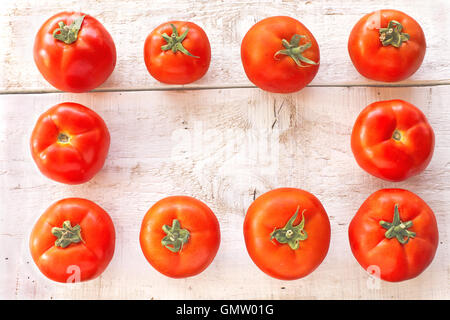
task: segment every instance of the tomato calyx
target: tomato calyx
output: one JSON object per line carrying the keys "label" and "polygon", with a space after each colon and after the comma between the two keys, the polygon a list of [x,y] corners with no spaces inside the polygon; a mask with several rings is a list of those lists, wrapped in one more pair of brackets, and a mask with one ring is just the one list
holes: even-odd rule
{"label": "tomato calyx", "polygon": [[[300,46],[300,40],[307,37],[303,35],[294,34],[289,43],[286,39],[282,39],[282,44],[285,49],[279,50],[274,54],[274,58],[278,60],[277,57],[279,54],[286,55],[292,58],[296,64],[300,67],[306,67],[310,65],[317,65],[319,64],[303,56],[302,53],[311,47],[313,43],[308,42]],[[306,63],[306,66],[300,62]]]}
{"label": "tomato calyx", "polygon": [[380,28],[379,31],[380,36],[380,40],[383,46],[391,45],[398,48],[402,45],[403,42],[407,42],[410,38],[409,34],[400,32],[403,30],[403,27],[398,21],[392,20],[388,23],[388,28]]}
{"label": "tomato calyx", "polygon": [[67,44],[70,44],[76,41],[78,36],[78,33],[81,28],[81,26],[85,17],[85,15],[82,16],[74,20],[71,25],[67,25],[62,21],[58,22],[59,28],[54,30],[53,35],[53,37],[58,40],[62,41]]}
{"label": "tomato calyx", "polygon": [[80,225],[73,226],[72,228],[71,223],[68,219],[63,223],[62,228],[53,227],[51,231],[52,233],[57,239],[55,242],[55,246],[63,248],[67,248],[70,244],[75,243],[84,242],[81,236],[81,229]]}
{"label": "tomato calyx", "polygon": [[297,250],[300,246],[300,241],[306,240],[308,236],[305,230],[303,230],[305,222],[304,213],[305,209],[302,213],[302,219],[300,223],[295,227],[293,224],[298,215],[300,206],[298,206],[295,213],[289,220],[283,228],[279,229],[275,228],[273,232],[269,235],[271,240],[275,238],[279,243],[283,244],[287,243],[292,250]]}
{"label": "tomato calyx", "polygon": [[172,33],[170,37],[166,33],[162,34],[162,38],[168,43],[165,45],[161,46],[161,50],[165,51],[170,50],[174,53],[178,52],[179,51],[185,54],[194,58],[201,58],[192,54],[187,50],[186,50],[182,44],[182,43],[186,37],[189,31],[189,28],[186,29],[184,33],[180,36],[179,37],[178,32],[176,28],[173,24],[170,24],[172,28]]}
{"label": "tomato calyx", "polygon": [[180,252],[184,244],[188,242],[190,236],[190,232],[186,229],[182,229],[178,220],[173,218],[172,225],[173,226],[163,225],[162,229],[167,235],[161,240],[161,244],[166,248],[173,252]]}
{"label": "tomato calyx", "polygon": [[395,237],[401,244],[405,244],[409,242],[410,238],[414,238],[417,233],[407,230],[409,228],[413,225],[412,221],[402,222],[400,219],[398,204],[395,204],[393,222],[391,223],[382,220],[378,223],[384,228],[387,229],[384,236],[388,239],[391,239]]}

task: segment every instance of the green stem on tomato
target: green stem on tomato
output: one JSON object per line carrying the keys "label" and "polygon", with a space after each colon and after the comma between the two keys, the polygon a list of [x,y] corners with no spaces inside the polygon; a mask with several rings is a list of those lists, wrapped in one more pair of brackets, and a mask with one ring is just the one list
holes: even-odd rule
{"label": "green stem on tomato", "polygon": [[382,220],[378,223],[384,228],[388,230],[385,233],[385,237],[388,239],[396,238],[401,244],[405,244],[409,242],[410,238],[414,238],[417,233],[407,230],[408,228],[412,227],[413,223],[412,221],[402,222],[400,219],[398,204],[395,204],[393,222],[391,223]]}
{"label": "green stem on tomato", "polygon": [[81,228],[79,224],[73,227],[71,226],[71,222],[68,220],[63,223],[62,228],[54,227],[52,228],[51,232],[57,239],[55,242],[55,246],[63,248],[67,248],[70,244],[75,243],[84,242],[81,236]]}
{"label": "green stem on tomato", "polygon": [[178,220],[173,218],[172,226],[165,225],[162,227],[163,231],[167,234],[161,241],[161,243],[164,247],[173,252],[178,252],[182,250],[183,245],[188,242],[190,236],[190,232],[186,229],[182,229]]}
{"label": "green stem on tomato", "polygon": [[85,17],[85,15],[82,16],[74,20],[71,25],[67,25],[62,21],[58,22],[59,28],[54,30],[53,35],[53,37],[58,40],[62,41],[67,44],[70,44],[76,41],[78,36],[78,33],[81,28],[81,26]]}
{"label": "green stem on tomato", "polygon": [[400,32],[403,30],[403,26],[398,21],[392,20],[388,23],[388,28],[379,28],[379,37],[381,42],[383,46],[391,45],[398,48],[402,45],[403,42],[407,42],[410,38],[409,34]]}
{"label": "green stem on tomato", "polygon": [[[286,55],[292,58],[296,64],[300,67],[306,67],[310,65],[318,65],[318,63],[311,60],[303,56],[302,53],[311,47],[313,43],[308,42],[300,46],[300,40],[307,37],[303,35],[294,34],[289,42],[285,39],[282,40],[282,44],[285,49],[280,50],[275,53],[274,58],[281,54]],[[308,65],[303,65],[301,62],[302,62]]]}
{"label": "green stem on tomato", "polygon": [[161,50],[165,51],[170,50],[174,53],[178,52],[178,51],[182,52],[182,53],[195,58],[200,58],[197,56],[192,55],[188,50],[187,50],[183,47],[182,43],[186,37],[189,31],[188,27],[180,37],[178,34],[178,32],[176,28],[173,24],[170,24],[172,28],[172,33],[170,37],[166,33],[162,34],[163,39],[167,42],[167,44],[162,46],[161,45]]}
{"label": "green stem on tomato", "polygon": [[270,239],[276,239],[279,243],[284,244],[288,244],[292,250],[297,250],[300,246],[300,241],[305,241],[308,237],[306,232],[304,229],[305,219],[303,214],[304,210],[302,213],[302,220],[298,225],[294,226],[293,224],[297,217],[299,212],[299,207],[297,207],[295,214],[291,217],[284,227],[280,229],[275,229],[270,235]]}

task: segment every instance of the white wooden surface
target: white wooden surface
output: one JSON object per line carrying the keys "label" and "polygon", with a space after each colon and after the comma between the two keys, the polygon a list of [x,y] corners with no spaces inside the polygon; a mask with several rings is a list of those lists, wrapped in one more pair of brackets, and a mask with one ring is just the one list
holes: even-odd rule
{"label": "white wooden surface", "polygon": [[112,35],[116,45],[118,57],[116,68],[111,77],[98,90],[141,90],[153,88],[180,88],[160,84],[149,75],[143,61],[143,44],[149,32],[158,25],[169,20],[190,20],[202,26],[208,35],[212,49],[212,58],[210,70],[203,79],[185,88],[252,87],[245,75],[240,60],[240,44],[244,35],[254,23],[266,17],[276,15],[289,15],[302,21],[316,37],[321,51],[321,63],[319,71],[311,86],[341,85],[372,85],[377,83],[361,77],[352,64],[347,51],[348,36],[355,23],[365,14],[379,9],[392,8],[405,11],[420,23],[426,35],[427,51],[422,67],[409,79],[399,84],[450,84],[450,67],[446,53],[450,52],[448,37],[450,15],[448,0],[423,1],[419,0],[380,0],[372,1],[350,0],[311,0],[307,1],[295,0],[227,1],[193,0],[108,0],[98,1],[76,0],[65,1],[49,0],[3,0],[0,12],[0,42],[2,46],[0,53],[0,74],[4,75],[0,80],[0,92],[56,92],[39,73],[34,64],[32,52],[34,36],[44,21],[54,13],[68,9],[85,12],[98,18]]}
{"label": "white wooden surface", "polygon": [[[5,9],[0,12],[0,211],[0,299],[216,299],[360,299],[450,299],[449,219],[450,187],[450,116],[449,47],[444,26],[450,11],[449,2],[396,1],[395,7],[415,17],[425,30],[428,43],[427,54],[423,65],[415,76],[402,83],[387,87],[361,78],[353,68],[346,52],[347,35],[352,26],[366,11],[393,6],[391,1],[366,2],[360,1],[174,1],[173,10],[164,2],[126,1],[66,1],[72,9],[84,11],[98,17],[112,34],[118,50],[118,64],[111,78],[95,93],[77,94],[57,93],[42,78],[34,66],[31,49],[35,31],[50,14],[64,9],[59,0],[31,1],[8,1]],[[363,201],[373,192],[384,187],[406,188],[420,195],[434,210],[439,224],[440,243],[434,262],[420,277],[409,281],[395,284],[383,282],[373,286],[368,285],[368,277],[352,256],[347,237],[348,224]],[[330,251],[322,265],[308,277],[294,281],[279,281],[266,276],[251,261],[245,249],[242,228],[245,211],[255,196],[281,186],[299,187],[314,193],[322,202],[330,217],[332,232]],[[71,196],[85,197],[98,203],[112,216],[117,232],[116,252],[110,265],[100,277],[92,281],[73,285],[59,284],[47,280],[35,267],[28,250],[29,232],[36,219],[54,201]],[[401,183],[388,183],[370,176],[357,167],[350,149],[350,131],[359,111],[373,101],[394,98],[406,99],[423,110],[435,130],[436,150],[429,167],[420,175]],[[142,217],[152,204],[163,197],[177,194],[191,195],[207,203],[217,215],[221,224],[222,240],[217,257],[208,269],[196,277],[179,280],[165,278],[148,264],[140,251],[138,235]],[[50,106],[63,101],[74,101],[91,107],[104,118],[111,132],[111,149],[104,169],[90,182],[80,186],[67,186],[52,182],[39,173],[30,156],[28,140],[37,117]],[[239,41],[253,22],[274,14],[289,14],[304,22],[316,36],[321,47],[322,60],[321,69],[310,87],[291,95],[269,94],[251,86],[242,70],[239,55]],[[213,58],[210,70],[204,79],[186,88],[170,87],[156,83],[146,72],[142,57],[143,40],[153,27],[169,19],[183,19],[195,21],[204,27],[212,42]]]}

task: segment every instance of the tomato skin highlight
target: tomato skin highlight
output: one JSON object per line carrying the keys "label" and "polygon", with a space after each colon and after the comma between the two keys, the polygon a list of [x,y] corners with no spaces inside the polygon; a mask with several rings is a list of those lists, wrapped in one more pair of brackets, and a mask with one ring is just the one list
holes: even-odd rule
{"label": "tomato skin highlight", "polygon": [[[114,42],[111,36],[101,23],[92,16],[77,12],[69,12],[65,11],[54,15],[43,24],[36,35],[34,45],[34,60],[38,69],[45,79],[53,86],[62,91],[78,93],[90,91],[96,88],[106,81],[113,71],[116,63],[116,50]],[[77,40],[71,44],[67,44],[59,40],[54,38],[53,33],[59,27],[58,23],[63,22],[68,26],[76,19],[84,15],[85,16],[78,34]]]}
{"label": "tomato skin highlight", "polygon": [[[105,123],[101,117],[90,109],[77,103],[65,102],[52,107],[40,116],[31,135],[30,144],[32,157],[41,172],[47,177],[58,182],[69,184],[80,184],[89,181],[103,166],[107,156],[110,144],[110,135]],[[60,133],[66,135],[69,139],[66,144],[59,141]]]}
{"label": "tomato skin highlight", "polygon": [[[359,166],[372,175],[388,181],[402,181],[423,171],[428,165],[431,160],[434,150],[434,133],[424,114],[415,106],[403,100],[377,101],[366,107],[359,115],[354,125],[351,137],[351,145],[352,151]],[[393,138],[397,132],[401,140]]]}
{"label": "tomato skin highlight", "polygon": [[[331,230],[328,216],[319,200],[309,192],[294,188],[278,188],[270,191],[257,198],[250,206],[246,215],[243,228],[246,247],[249,254],[254,263],[264,272],[272,277],[283,280],[295,280],[306,276],[315,270],[322,262],[327,254],[330,242]],[[291,249],[288,245],[271,238],[271,234],[275,228],[282,228],[299,207],[299,213],[303,212],[305,220],[304,230],[309,237],[305,240],[300,242],[300,247],[296,250]],[[294,225],[299,224],[303,216],[299,215],[295,220]]]}
{"label": "tomato skin highlight", "polygon": [[[151,32],[146,39],[144,46],[144,59],[148,72],[158,81],[168,84],[188,84],[198,80],[204,76],[209,68],[211,57],[211,49],[209,40],[207,35],[201,27],[192,22],[178,21],[170,21],[160,25]],[[171,37],[172,33],[171,23],[175,26],[180,36],[188,29],[189,30],[186,37],[182,42],[183,47],[190,53],[198,58],[192,57],[179,51],[175,52],[171,50],[162,51],[161,47],[167,45],[167,41],[162,37],[164,33]]]}
{"label": "tomato skin highlight", "polygon": [[[158,271],[166,276],[173,278],[181,278],[190,277],[198,274],[205,270],[211,263],[214,259],[219,248],[220,242],[220,230],[219,223],[215,215],[207,205],[200,201],[194,198],[186,196],[172,196],[163,199],[155,203],[148,211],[144,217],[142,222],[140,234],[140,243],[143,254],[149,263]],[[172,225],[174,219],[178,220],[182,228],[189,231],[190,234],[189,239],[178,252],[173,252],[162,245],[161,241],[167,235],[163,230],[163,225]]]}
{"label": "tomato skin highlight", "polygon": [[[72,267],[80,268],[79,281],[86,281],[98,277],[107,267],[113,256],[115,248],[115,232],[114,225],[109,215],[103,209],[93,202],[85,199],[77,198],[66,198],[53,203],[41,216],[34,226],[30,236],[29,245],[32,257],[40,271],[49,279],[59,282],[67,282],[74,271]],[[55,245],[56,238],[52,233],[52,227],[61,227],[65,220],[71,221],[72,226],[80,225],[83,242],[73,243],[64,248]]]}
{"label": "tomato skin highlight", "polygon": [[[401,189],[382,189],[370,195],[362,205],[350,223],[348,233],[352,252],[359,264],[366,270],[370,266],[377,266],[380,271],[380,278],[386,281],[397,282],[414,278],[423,272],[431,263],[437,250],[439,234],[436,219],[432,210],[420,197],[409,191]],[[398,204],[401,222],[412,221],[412,225],[408,230],[415,233],[415,237],[411,238],[406,244],[402,244],[395,238],[389,239],[385,237],[386,229],[379,224],[381,220],[393,222],[394,208]]]}
{"label": "tomato skin highlight", "polygon": [[[285,16],[277,16],[264,19],[252,26],[243,39],[241,45],[241,59],[246,75],[251,82],[260,88],[267,91],[277,93],[292,93],[300,90],[310,83],[318,72],[320,57],[319,47],[312,33],[301,23],[295,19]],[[279,51],[283,49],[282,40],[290,41],[295,34],[306,36],[306,39],[302,39],[300,43],[304,44],[311,41],[311,47],[302,53],[303,56],[317,63],[317,65],[310,65],[302,62],[302,67],[298,66],[290,56],[286,55],[274,55]]]}
{"label": "tomato skin highlight", "polygon": [[[421,65],[425,55],[426,49],[426,43],[425,36],[421,27],[413,18],[400,11],[394,10],[379,10],[366,15],[360,19],[351,31],[348,43],[348,49],[350,57],[355,67],[362,76],[373,80],[387,82],[395,82],[407,79],[417,71]],[[380,39],[379,28],[387,28],[389,21],[398,21],[403,27],[402,32],[409,34],[409,40],[402,43],[399,48],[389,45],[384,47]]]}

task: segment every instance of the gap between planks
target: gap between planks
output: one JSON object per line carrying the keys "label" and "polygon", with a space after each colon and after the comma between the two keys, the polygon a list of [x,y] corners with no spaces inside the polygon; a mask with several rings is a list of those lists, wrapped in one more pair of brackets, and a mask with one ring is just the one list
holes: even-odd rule
{"label": "gap between planks", "polygon": [[[187,87],[172,86],[153,88],[131,88],[115,89],[101,88],[92,90],[86,93],[105,92],[131,92],[174,91],[203,90],[214,90],[237,89],[254,89],[258,87],[251,85],[238,85],[236,86],[205,86]],[[309,85],[306,87],[327,88],[337,88],[342,87],[346,88],[357,87],[378,87],[382,88],[413,87],[425,87],[448,86],[450,85],[450,81],[446,82],[428,83],[390,84],[325,84]],[[64,93],[71,93],[53,89],[47,90],[30,90],[18,91],[20,90],[10,91],[4,90],[0,91],[0,95],[30,94],[41,94]]]}

